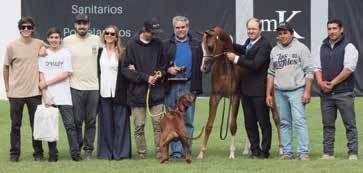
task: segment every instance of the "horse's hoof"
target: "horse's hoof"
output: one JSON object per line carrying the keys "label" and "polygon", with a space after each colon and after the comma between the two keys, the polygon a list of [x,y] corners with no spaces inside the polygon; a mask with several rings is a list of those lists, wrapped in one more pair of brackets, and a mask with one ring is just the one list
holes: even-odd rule
{"label": "horse's hoof", "polygon": [[246,148],[243,152],[243,155],[250,155],[251,151],[247,149]]}
{"label": "horse's hoof", "polygon": [[283,148],[281,146],[279,149],[279,154],[280,156],[283,155]]}
{"label": "horse's hoof", "polygon": [[200,152],[197,157],[197,159],[203,159],[204,158],[204,154],[201,152]]}
{"label": "horse's hoof", "polygon": [[233,159],[231,160],[235,159],[235,154],[234,153],[230,153],[229,158],[229,159]]}

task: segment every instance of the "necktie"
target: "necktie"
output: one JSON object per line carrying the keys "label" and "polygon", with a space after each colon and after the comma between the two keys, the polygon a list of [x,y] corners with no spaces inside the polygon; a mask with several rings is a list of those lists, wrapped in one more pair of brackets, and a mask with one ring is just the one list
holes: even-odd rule
{"label": "necktie", "polygon": [[251,49],[253,45],[252,42],[248,42],[250,43],[246,46],[246,53]]}

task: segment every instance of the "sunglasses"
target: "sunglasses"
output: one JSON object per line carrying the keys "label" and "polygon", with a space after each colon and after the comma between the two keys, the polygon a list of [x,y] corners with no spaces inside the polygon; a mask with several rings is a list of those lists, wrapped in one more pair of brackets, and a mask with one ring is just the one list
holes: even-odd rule
{"label": "sunglasses", "polygon": [[22,25],[21,28],[21,30],[25,30],[25,29],[29,30],[33,30],[35,28],[31,25]]}
{"label": "sunglasses", "polygon": [[106,30],[105,35],[115,36],[117,34],[112,32],[107,32]]}

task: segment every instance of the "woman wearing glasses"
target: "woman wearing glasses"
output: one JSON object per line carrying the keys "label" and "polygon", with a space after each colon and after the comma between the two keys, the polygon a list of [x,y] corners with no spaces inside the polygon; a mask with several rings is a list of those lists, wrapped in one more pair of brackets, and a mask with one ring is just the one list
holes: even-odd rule
{"label": "woman wearing glasses", "polygon": [[98,159],[113,160],[118,160],[127,158],[131,158],[131,145],[129,119],[130,112],[126,102],[127,80],[122,76],[121,71],[124,49],[121,45],[120,41],[119,31],[117,27],[113,25],[110,25],[105,28],[101,37],[105,47],[98,49],[98,74],[100,85],[100,100],[99,111],[97,157]]}

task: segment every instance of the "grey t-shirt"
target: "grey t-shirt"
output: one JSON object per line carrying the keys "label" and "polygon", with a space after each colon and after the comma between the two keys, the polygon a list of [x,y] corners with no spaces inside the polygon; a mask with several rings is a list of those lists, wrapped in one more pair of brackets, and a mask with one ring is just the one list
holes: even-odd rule
{"label": "grey t-shirt", "polygon": [[305,85],[305,78],[313,79],[312,58],[309,49],[295,38],[294,37],[289,45],[285,47],[279,43],[272,49],[270,56],[270,63],[268,71],[268,78],[274,78],[274,88],[282,90],[292,90],[301,87]]}

